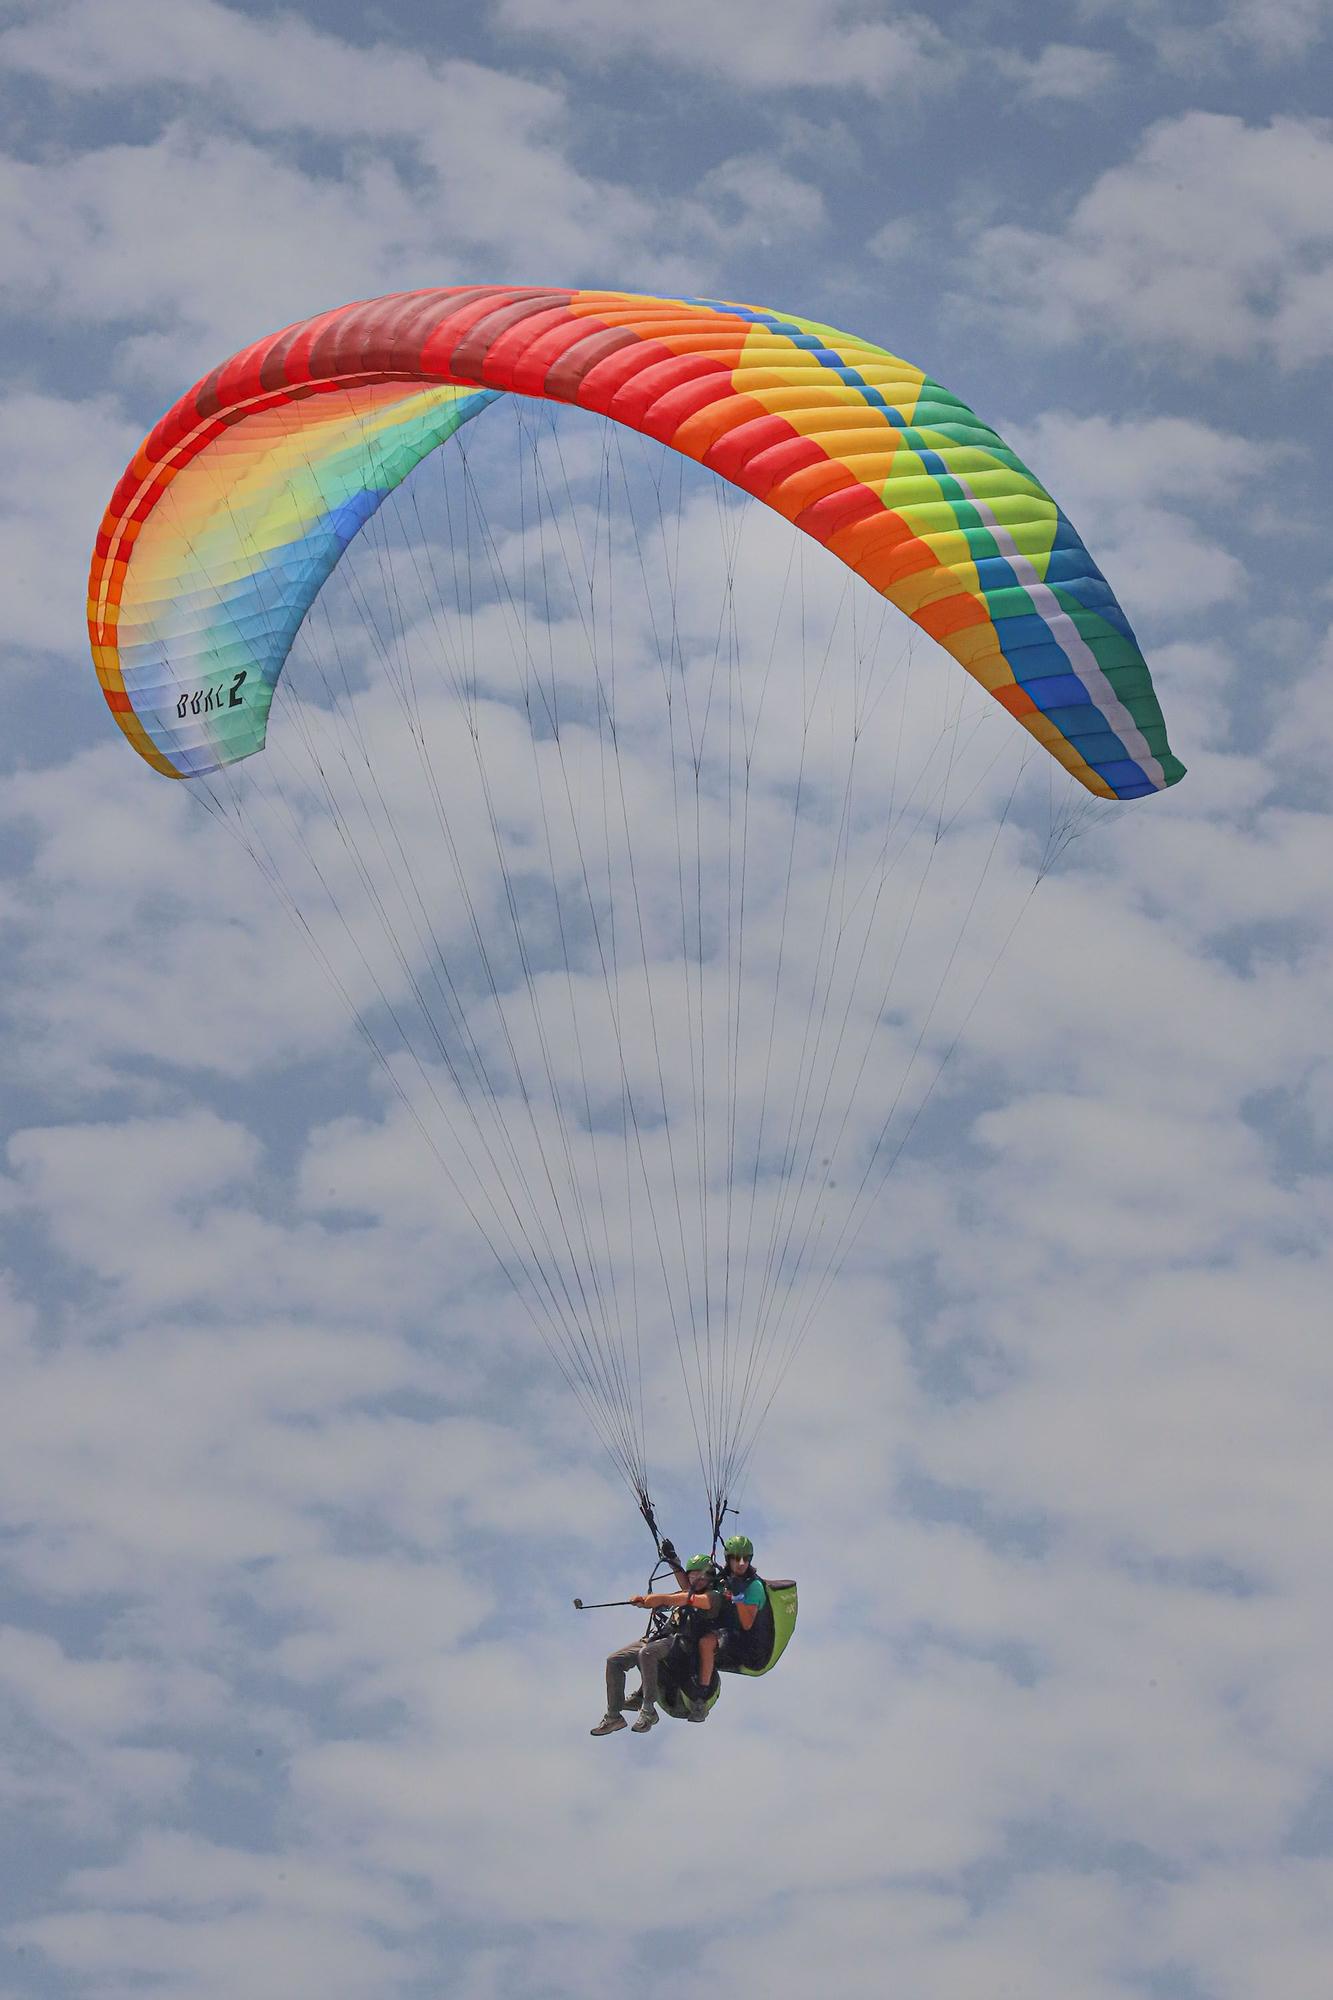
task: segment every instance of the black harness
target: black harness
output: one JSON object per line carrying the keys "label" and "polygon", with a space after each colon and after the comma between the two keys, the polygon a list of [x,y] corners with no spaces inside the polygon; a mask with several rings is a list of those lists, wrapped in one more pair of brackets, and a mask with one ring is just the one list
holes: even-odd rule
{"label": "black harness", "polygon": [[723,1597],[723,1603],[715,1610],[705,1610],[689,1605],[677,1608],[674,1615],[676,1625],[682,1637],[695,1640],[724,1625],[726,1614],[725,1596],[719,1591],[711,1594]]}

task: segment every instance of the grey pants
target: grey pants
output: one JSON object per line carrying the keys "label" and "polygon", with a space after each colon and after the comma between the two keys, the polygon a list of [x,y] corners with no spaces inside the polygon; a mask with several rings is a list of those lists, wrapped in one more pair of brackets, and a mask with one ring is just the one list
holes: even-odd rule
{"label": "grey pants", "polygon": [[671,1632],[649,1641],[638,1638],[609,1655],[606,1665],[607,1710],[611,1714],[621,1713],[625,1704],[625,1684],[627,1672],[637,1667],[641,1676],[644,1706],[655,1705],[658,1698],[658,1675],[660,1664],[675,1644],[677,1635]]}

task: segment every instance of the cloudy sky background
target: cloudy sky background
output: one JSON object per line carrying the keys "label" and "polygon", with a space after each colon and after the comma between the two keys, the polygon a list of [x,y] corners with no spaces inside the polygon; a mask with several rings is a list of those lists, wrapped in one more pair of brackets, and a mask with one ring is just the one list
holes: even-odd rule
{"label": "cloudy sky background", "polygon": [[[779,1997],[889,1986],[925,2000],[1236,2000],[1321,1992],[1333,1954],[1333,1599],[1328,1562],[1333,964],[1327,377],[1333,350],[1333,132],[1320,114],[1333,10],[1319,2],[906,10],[823,1],[629,9],[610,0],[500,0],[477,9],[49,4],[4,9],[0,271],[9,362],[0,418],[8,475],[0,817],[5,980],[0,1306],[0,1995],[564,1997],[732,1978]],[[83,579],[101,507],[144,431],[190,380],[255,334],[354,296],[478,278],[712,293],[771,302],[858,330],[930,368],[1024,450],[1094,547],[1147,645],[1187,781],[1080,844],[1037,897],[973,1030],[965,1079],[895,1175],[881,1239],[848,1273],[770,1422],[745,1517],[769,1566],[802,1579],[803,1625],[780,1674],[725,1694],[708,1728],[591,1744],[606,1627],[567,1604],[639,1585],[644,1531],[453,1215],[424,1216],[409,1144],[354,1035],[239,877],[223,875],[186,925],[153,904],[165,855],[203,871],[204,829],[125,752],[86,664]],[[226,1032],[250,993],[275,1037],[237,1060]],[[328,1188],[360,1174],[356,1212],[329,1209]]]}

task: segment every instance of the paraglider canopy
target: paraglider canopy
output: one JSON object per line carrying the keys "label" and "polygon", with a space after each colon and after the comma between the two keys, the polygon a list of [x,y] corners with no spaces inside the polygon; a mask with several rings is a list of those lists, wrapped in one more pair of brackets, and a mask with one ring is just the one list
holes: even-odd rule
{"label": "paraglider canopy", "polygon": [[577,404],[658,439],[753,494],[840,557],[944,646],[1080,782],[1100,797],[1132,798],[1177,782],[1184,769],[1171,754],[1150,677],[1128,622],[1080,537],[1019,457],[956,396],[896,355],[816,322],[745,305],[586,291],[477,287],[395,295],[322,314],[255,343],[206,376],[157,424],[117,488],[99,534],[90,577],[89,618],[95,664],[110,706],[133,746],[166,776],[196,776],[261,748],[273,688],[305,611],[346,544],[412,467],[501,391]]}
{"label": "paraglider canopy", "polygon": [[[967,949],[1010,856],[1003,836],[1019,779],[997,781],[984,731],[961,717],[971,675],[983,721],[1040,767],[1053,816],[1036,875],[1069,832],[1060,787],[1085,807],[1161,792],[1182,776],[1135,633],[1087,546],[1034,473],[987,423],[919,366],[818,321],[729,301],[483,285],[400,294],[337,308],[258,340],[205,375],[153,428],[116,488],[96,541],[87,604],[94,663],[117,726],[154,771],[178,780],[242,842],[356,1018],[396,1095],[628,1483],[656,1539],[644,1448],[654,1344],[684,1381],[715,1534],[768,1408],[1017,923],[1020,895],[974,964]],[[899,609],[928,639],[924,701],[911,671],[885,668],[857,600]],[[468,453],[474,418],[478,438],[514,436],[515,502],[495,513]],[[746,599],[737,581],[742,520],[757,516],[788,554]],[[803,560],[812,543],[852,603],[819,633]],[[554,431],[557,411],[602,433],[581,490]],[[712,566],[720,601],[691,627],[687,588]],[[415,512],[426,460],[439,469],[440,504]],[[778,1657],[786,1586],[771,1586]],[[687,471],[709,495],[690,516]],[[680,477],[673,505],[660,461]]]}

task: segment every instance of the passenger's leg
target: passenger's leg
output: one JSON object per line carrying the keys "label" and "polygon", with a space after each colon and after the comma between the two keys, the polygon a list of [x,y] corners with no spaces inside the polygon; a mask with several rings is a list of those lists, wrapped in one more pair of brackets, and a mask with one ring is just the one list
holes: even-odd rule
{"label": "passenger's leg", "polygon": [[676,1643],[676,1634],[669,1633],[639,1645],[638,1662],[641,1674],[643,1697],[640,1715],[633,1727],[639,1734],[652,1727],[658,1719],[656,1705],[659,1694],[659,1665]]}
{"label": "passenger's leg", "polygon": [[611,1715],[620,1713],[625,1705],[625,1682],[628,1671],[637,1664],[642,1643],[636,1640],[609,1655],[606,1662],[607,1713]]}

